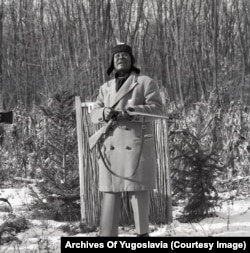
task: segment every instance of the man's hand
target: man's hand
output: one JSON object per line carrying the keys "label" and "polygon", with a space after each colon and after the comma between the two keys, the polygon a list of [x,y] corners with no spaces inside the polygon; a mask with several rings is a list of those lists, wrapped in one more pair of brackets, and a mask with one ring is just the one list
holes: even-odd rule
{"label": "man's hand", "polygon": [[132,107],[127,107],[126,110],[127,114],[131,113],[129,112],[134,112],[136,110]]}
{"label": "man's hand", "polygon": [[109,121],[116,113],[116,112],[113,108],[109,107],[105,107],[103,113],[104,119],[105,121]]}
{"label": "man's hand", "polygon": [[134,111],[134,108],[130,107],[129,107],[127,108],[126,109],[126,110],[122,112],[123,118],[127,119],[128,120],[133,120],[134,118],[135,117],[131,115],[128,113]]}

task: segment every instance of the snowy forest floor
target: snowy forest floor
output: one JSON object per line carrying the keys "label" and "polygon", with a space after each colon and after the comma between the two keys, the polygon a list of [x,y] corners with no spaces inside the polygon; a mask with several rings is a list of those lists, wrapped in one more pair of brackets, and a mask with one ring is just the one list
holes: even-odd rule
{"label": "snowy forest floor", "polygon": [[[78,223],[58,222],[52,220],[40,219],[32,219],[31,210],[30,206],[32,201],[29,188],[30,187],[24,186],[20,188],[12,188],[0,189],[0,198],[4,198],[8,200],[13,209],[12,214],[10,214],[7,203],[3,202],[0,202],[0,239],[4,239],[2,238],[12,231],[1,233],[1,229],[4,223],[8,220],[11,215],[16,217],[24,217],[29,221],[26,229],[15,234],[15,239],[0,245],[0,252],[4,253],[17,252],[60,252],[60,238],[63,236],[72,236],[72,234],[65,232],[64,226],[68,225],[77,227]],[[250,237],[250,198],[249,196],[244,199],[238,199],[231,201],[223,201],[221,207],[217,209],[216,216],[203,219],[200,223],[182,223],[175,218],[181,208],[177,206],[173,206],[173,214],[174,220],[171,225],[150,225],[150,236],[155,237],[202,236],[221,236],[225,237],[236,236]],[[127,237],[130,236],[135,236],[135,230],[131,227],[119,227],[119,236]],[[76,232],[73,236],[92,237],[98,236],[98,232],[86,233],[80,233]]]}

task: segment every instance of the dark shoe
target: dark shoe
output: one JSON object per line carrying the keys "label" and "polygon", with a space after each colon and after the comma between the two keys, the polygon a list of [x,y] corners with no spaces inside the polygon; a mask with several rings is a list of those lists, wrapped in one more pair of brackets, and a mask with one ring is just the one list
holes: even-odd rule
{"label": "dark shoe", "polygon": [[137,237],[150,237],[148,233],[143,233],[145,234],[138,234]]}

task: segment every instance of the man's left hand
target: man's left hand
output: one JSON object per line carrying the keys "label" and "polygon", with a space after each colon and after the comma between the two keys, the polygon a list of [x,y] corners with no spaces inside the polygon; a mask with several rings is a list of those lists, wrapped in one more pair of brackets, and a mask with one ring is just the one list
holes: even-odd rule
{"label": "man's left hand", "polygon": [[133,120],[134,116],[130,116],[127,111],[128,110],[123,110],[121,113],[121,117],[124,119],[129,120]]}

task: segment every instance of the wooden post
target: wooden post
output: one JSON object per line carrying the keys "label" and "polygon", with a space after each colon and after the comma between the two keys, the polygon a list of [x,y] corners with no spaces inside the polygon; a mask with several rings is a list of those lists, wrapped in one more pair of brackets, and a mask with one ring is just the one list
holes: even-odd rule
{"label": "wooden post", "polygon": [[79,169],[79,176],[80,190],[80,194],[81,214],[81,219],[83,222],[86,218],[85,206],[84,195],[84,175],[83,156],[83,134],[82,115],[82,108],[81,101],[79,96],[76,96],[75,99],[76,116],[77,130],[78,149]]}
{"label": "wooden post", "polygon": [[167,220],[167,224],[171,224],[173,220],[172,211],[172,193],[171,180],[170,163],[169,151],[168,134],[168,120],[166,120],[166,135],[167,139],[166,143],[167,157],[167,161],[166,178],[167,183],[166,188],[167,186],[166,193],[166,202]]}
{"label": "wooden post", "polygon": [[[170,162],[169,151],[168,132],[168,120],[165,120],[166,128],[166,154],[167,159],[166,164],[167,165],[166,172],[166,208],[167,220],[167,224],[171,224],[173,220],[172,211],[172,192],[171,181]],[[166,100],[165,93],[163,92],[161,92],[162,101],[164,106],[163,105],[164,115],[166,115]]]}

